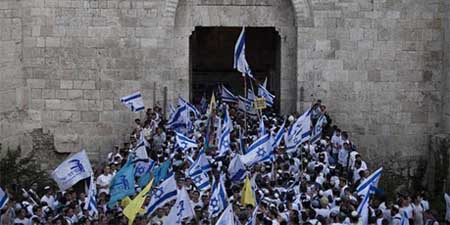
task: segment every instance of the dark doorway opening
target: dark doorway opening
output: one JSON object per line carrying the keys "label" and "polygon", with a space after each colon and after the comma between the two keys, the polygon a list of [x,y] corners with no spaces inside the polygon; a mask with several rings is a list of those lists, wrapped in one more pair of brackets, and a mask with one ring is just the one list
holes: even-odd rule
{"label": "dark doorway opening", "polygon": [[[241,31],[242,27],[196,27],[190,38],[190,99],[195,103],[200,102],[202,96],[210,97],[213,90],[216,90],[219,84],[223,84],[236,95],[240,95],[244,96],[244,87],[242,74],[233,68],[233,63],[234,45]],[[272,27],[246,27],[246,58],[258,83],[262,83],[267,76],[267,89],[272,93],[276,95],[275,103],[273,109],[279,111],[280,83],[280,64],[281,60],[280,45],[280,37],[277,31]],[[254,90],[257,92],[255,85]],[[250,89],[250,85],[246,86]]]}

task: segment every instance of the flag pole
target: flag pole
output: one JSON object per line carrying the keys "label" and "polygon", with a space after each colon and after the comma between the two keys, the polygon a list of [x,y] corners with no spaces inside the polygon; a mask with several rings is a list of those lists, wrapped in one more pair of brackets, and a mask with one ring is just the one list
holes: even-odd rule
{"label": "flag pole", "polygon": [[[242,73],[242,74],[244,78],[244,94],[246,101],[248,97],[247,94],[247,85],[246,78],[247,78],[245,73]],[[247,109],[245,109],[244,112],[244,126],[245,134],[247,134]]]}

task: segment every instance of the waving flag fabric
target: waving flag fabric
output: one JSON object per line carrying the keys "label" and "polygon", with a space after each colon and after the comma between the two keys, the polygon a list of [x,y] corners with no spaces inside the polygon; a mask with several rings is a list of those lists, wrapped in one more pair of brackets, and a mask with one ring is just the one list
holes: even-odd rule
{"label": "waving flag fabric", "polygon": [[253,144],[249,146],[247,153],[243,156],[242,155],[241,159],[245,166],[251,167],[260,162],[264,161],[272,156],[273,153],[271,144],[270,140],[270,136],[268,133],[263,136],[257,139]]}
{"label": "waving flag fabric", "polygon": [[134,169],[133,164],[129,158],[127,162],[120,170],[119,170],[113,178],[111,182],[110,189],[110,194],[111,196],[108,205],[109,208],[113,208],[115,203],[119,201],[127,196],[132,196],[135,192],[135,188]]}
{"label": "waving flag fabric", "polygon": [[242,28],[241,34],[240,35],[235,45],[234,56],[234,68],[241,72],[241,73],[245,74],[250,77],[253,78],[252,72],[246,60],[245,53],[245,28]]}
{"label": "waving flag fabric", "polygon": [[194,148],[198,147],[196,141],[189,138],[180,133],[176,132],[176,141],[178,145],[179,148],[184,151],[190,148]]}
{"label": "waving flag fabric", "polygon": [[185,189],[184,186],[178,193],[176,202],[175,203],[172,207],[169,214],[166,219],[164,223],[164,225],[178,225],[182,224],[183,220],[193,218],[195,215],[193,207],[190,200],[189,195]]}
{"label": "waving flag fabric", "polygon": [[238,103],[238,98],[230,91],[224,86],[222,84],[221,89],[221,97],[223,102],[232,103]]}
{"label": "waving flag fabric", "polygon": [[193,163],[188,170],[188,175],[199,190],[204,191],[209,189],[210,187],[209,176],[206,169],[210,169],[209,163],[208,161],[208,165],[204,165],[204,160],[207,160],[203,153],[201,152],[198,158]]}
{"label": "waving flag fabric", "polygon": [[221,129],[219,141],[219,156],[222,156],[226,154],[226,152],[230,150],[230,143],[231,145],[230,137],[232,129],[232,123],[231,119],[229,115],[228,109],[227,107],[225,114],[225,115]]}
{"label": "waving flag fabric", "polygon": [[56,182],[59,188],[63,191],[71,187],[79,181],[86,178],[90,177],[93,173],[92,168],[85,150],[83,150],[71,156],[60,164],[51,174],[52,177]]}
{"label": "waving flag fabric", "polygon": [[98,214],[97,205],[97,201],[96,196],[97,192],[96,187],[96,183],[95,185],[93,174],[90,178],[89,187],[85,189],[87,190],[86,193],[88,193],[87,197],[88,201],[84,208],[88,211],[91,216]]}
{"label": "waving flag fabric", "polygon": [[267,107],[272,107],[274,102],[275,96],[276,95],[271,94],[263,85],[259,84],[258,85],[258,94],[260,97],[264,97],[266,102]]}
{"label": "waving flag fabric", "polygon": [[7,203],[9,199],[9,198],[6,192],[0,187],[0,209],[2,209]]}
{"label": "waving flag fabric", "polygon": [[245,179],[246,175],[246,171],[244,166],[240,158],[241,156],[238,154],[237,153],[231,161],[228,167],[228,171],[227,171],[231,181],[234,182],[239,183],[243,181]]}
{"label": "waving flag fabric", "polygon": [[257,117],[257,113],[252,104],[253,104],[252,101],[249,100],[241,96],[238,97],[239,103],[238,101],[239,107],[239,111],[243,113],[246,112],[248,116],[253,117]]}
{"label": "waving flag fabric", "polygon": [[285,132],[285,125],[286,121],[283,122],[283,123],[276,134],[273,140],[272,147],[273,148],[275,148],[279,146],[281,142]]}
{"label": "waving flag fabric", "polygon": [[176,198],[177,196],[177,187],[174,174],[170,177],[159,185],[152,193],[150,202],[146,212],[147,215],[151,216],[153,212],[154,212],[159,208],[163,206],[168,202]]}
{"label": "waving flag fabric", "polygon": [[128,219],[128,225],[132,225],[135,218],[139,211],[140,211],[143,204],[147,196],[147,194],[152,186],[153,182],[153,180],[151,180],[139,194],[124,208],[123,213]]}
{"label": "waving flag fabric", "polygon": [[133,112],[139,112],[144,110],[145,108],[143,101],[142,96],[140,92],[136,92],[132,94],[121,98],[120,101],[126,106]]}
{"label": "waving flag fabric", "polygon": [[233,206],[230,204],[224,211],[217,221],[216,224],[217,225],[236,225],[240,224],[236,217],[235,216],[233,209]]}
{"label": "waving flag fabric", "polygon": [[226,190],[223,182],[223,177],[220,177],[219,181],[215,182],[209,204],[208,211],[210,215],[210,218],[218,216],[227,206],[227,199]]}
{"label": "waving flag fabric", "polygon": [[287,133],[286,137],[287,137],[285,141],[286,141],[287,150],[295,149],[301,144],[310,139],[311,131],[311,110],[309,109],[298,118],[294,124],[292,124]]}
{"label": "waving flag fabric", "polygon": [[317,121],[315,125],[313,131],[312,129],[311,141],[309,141],[313,144],[320,140],[322,134],[323,126],[326,125],[327,121],[326,117],[325,115],[321,115]]}

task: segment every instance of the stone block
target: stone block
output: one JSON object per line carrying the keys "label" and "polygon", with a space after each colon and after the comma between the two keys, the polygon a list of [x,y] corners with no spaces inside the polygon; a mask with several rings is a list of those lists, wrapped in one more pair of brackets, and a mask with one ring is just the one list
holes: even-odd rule
{"label": "stone block", "polygon": [[53,89],[43,89],[42,92],[42,98],[45,99],[54,99],[55,97],[55,90]]}
{"label": "stone block", "polygon": [[381,81],[381,74],[379,70],[371,70],[373,71],[369,71],[368,74],[368,81],[377,82]]}
{"label": "stone block", "polygon": [[50,100],[45,100],[45,108],[50,110],[61,109],[62,105],[61,107],[61,101],[57,99],[48,99]]}
{"label": "stone block", "polygon": [[412,112],[411,118],[411,122],[414,123],[427,123],[428,121],[428,113],[426,112],[414,112],[413,114]]}
{"label": "stone block", "polygon": [[99,112],[91,112],[87,111],[85,112],[81,112],[81,121],[84,122],[98,122],[99,120]]}
{"label": "stone block", "polygon": [[68,97],[68,91],[66,90],[56,90],[55,94],[55,98],[60,99],[67,99]]}
{"label": "stone block", "polygon": [[63,89],[72,89],[73,87],[73,81],[71,80],[61,80],[60,83],[60,88]]}
{"label": "stone block", "polygon": [[69,90],[67,91],[68,95],[68,99],[81,99],[83,96],[83,91],[81,90]]}
{"label": "stone block", "polygon": [[42,89],[45,88],[46,84],[46,80],[42,79],[28,79],[27,82],[28,87],[33,88],[38,88]]}
{"label": "stone block", "polygon": [[41,99],[42,97],[42,89],[32,88],[31,91],[31,98],[34,99]]}
{"label": "stone block", "polygon": [[100,91],[98,90],[84,90],[83,93],[83,98],[86,99],[93,99],[95,100],[100,98]]}

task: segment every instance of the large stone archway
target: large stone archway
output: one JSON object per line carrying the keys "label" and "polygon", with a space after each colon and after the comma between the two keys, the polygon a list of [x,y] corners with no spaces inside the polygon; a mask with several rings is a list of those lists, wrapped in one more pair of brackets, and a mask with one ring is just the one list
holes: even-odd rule
{"label": "large stone archway", "polygon": [[180,0],[166,2],[163,18],[170,31],[172,38],[171,40],[175,57],[175,61],[173,70],[178,80],[175,84],[177,93],[173,93],[169,96],[183,95],[187,97],[189,90],[189,37],[197,26],[207,27],[238,27],[242,26],[257,27],[273,27],[279,34],[281,38],[280,80],[280,106],[281,112],[291,112],[296,110],[297,102],[297,23],[304,24],[304,19],[300,21],[299,18],[306,18],[309,13],[305,13],[305,1],[276,0],[255,1],[251,4],[247,1],[235,1],[232,3],[225,3],[222,1],[210,1],[196,0],[192,1]]}

